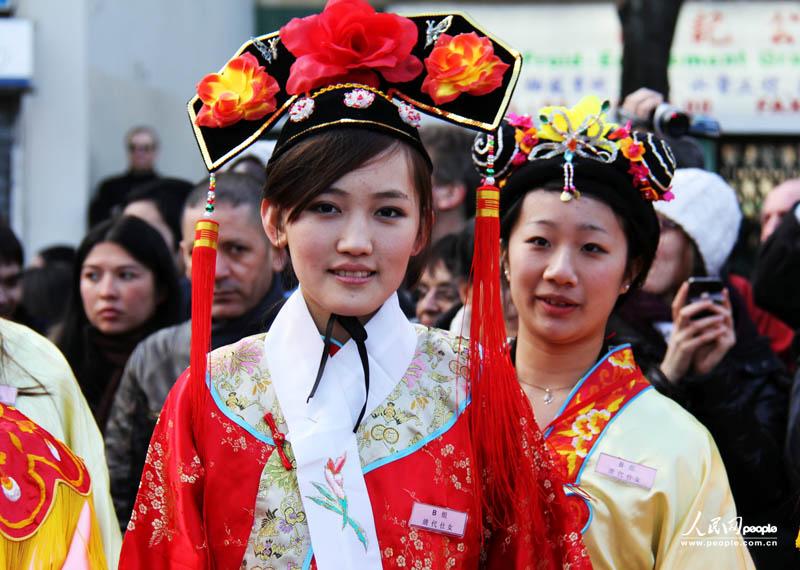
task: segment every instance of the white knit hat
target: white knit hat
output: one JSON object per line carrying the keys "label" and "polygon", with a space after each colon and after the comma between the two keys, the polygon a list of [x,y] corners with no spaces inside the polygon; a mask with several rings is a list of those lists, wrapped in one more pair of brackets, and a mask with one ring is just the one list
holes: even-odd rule
{"label": "white knit hat", "polygon": [[701,256],[708,274],[712,276],[717,276],[731,253],[736,242],[742,217],[735,191],[719,175],[697,168],[676,169],[672,182],[674,199],[668,202],[660,201],[654,202],[655,210],[680,226],[695,244]]}

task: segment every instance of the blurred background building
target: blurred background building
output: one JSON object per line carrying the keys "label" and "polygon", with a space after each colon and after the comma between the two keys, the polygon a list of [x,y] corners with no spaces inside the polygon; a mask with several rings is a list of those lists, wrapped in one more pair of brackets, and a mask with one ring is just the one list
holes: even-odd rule
{"label": "blurred background building", "polygon": [[[316,12],[325,2],[265,0],[189,0],[122,2],[115,0],[72,0],[68,2],[45,2],[41,0],[0,0],[0,106],[0,207],[30,252],[55,242],[76,242],[84,235],[87,204],[100,179],[125,169],[124,133],[134,125],[147,124],[157,129],[160,140],[159,173],[194,180],[205,175],[185,113],[185,105],[200,77],[222,66],[231,53],[250,36],[273,31],[290,17]],[[678,12],[669,64],[669,101],[689,112],[715,118],[722,128],[722,137],[706,145],[708,167],[719,171],[738,189],[746,216],[754,217],[764,193],[780,181],[800,174],[800,5],[797,1],[604,0],[577,2],[376,2],[372,5],[413,13],[455,7],[474,16],[492,32],[523,52],[525,64],[513,106],[518,111],[531,110],[545,104],[567,104],[590,92],[618,100],[622,91],[623,34],[618,9],[633,10],[633,26],[625,30],[626,41],[647,42],[653,21],[667,29]]]}

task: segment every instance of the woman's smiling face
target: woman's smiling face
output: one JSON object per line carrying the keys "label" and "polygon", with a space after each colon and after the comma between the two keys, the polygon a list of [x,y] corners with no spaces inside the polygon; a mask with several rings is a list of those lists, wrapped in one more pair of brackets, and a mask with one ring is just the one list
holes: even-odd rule
{"label": "woman's smiling face", "polygon": [[586,195],[566,203],[561,201],[557,191],[535,190],[528,193],[523,200],[519,216],[509,236],[507,252],[507,264],[512,299],[519,313],[519,328],[549,343],[566,344],[604,335],[606,323],[619,295],[623,293],[629,280],[627,275],[628,255],[627,239],[620,221],[611,208],[602,202]]}
{"label": "woman's smiling face", "polygon": [[400,286],[404,278],[410,257],[420,251],[423,245],[420,230],[420,212],[419,201],[412,177],[408,151],[396,145],[363,166],[343,176],[314,198],[294,221],[287,222],[288,215],[264,203],[262,215],[266,231],[276,246],[288,246],[293,268],[310,311],[318,326],[323,326],[331,313],[347,316],[367,317],[375,313]]}

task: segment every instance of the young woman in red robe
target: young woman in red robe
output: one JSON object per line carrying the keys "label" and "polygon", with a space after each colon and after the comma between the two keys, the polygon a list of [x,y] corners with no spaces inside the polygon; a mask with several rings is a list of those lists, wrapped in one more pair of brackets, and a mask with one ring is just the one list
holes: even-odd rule
{"label": "young woman in red robe", "polygon": [[[426,248],[432,221],[430,160],[419,138],[420,110],[472,128],[491,130],[501,119],[520,69],[521,57],[456,13],[409,18],[377,13],[361,0],[331,0],[321,14],[290,22],[279,31],[247,42],[219,73],[204,77],[188,107],[203,156],[211,172],[255,140],[282,115],[288,115],[269,163],[261,213],[266,233],[276,247],[287,249],[300,287],[284,302],[269,332],[242,340],[193,363],[171,392],[154,433],[122,554],[122,568],[474,568],[484,563],[498,567],[577,568],[589,562],[568,512],[558,477],[538,446],[542,441],[520,389],[511,395],[522,414],[470,422],[472,389],[467,380],[467,343],[446,333],[408,322],[396,296],[411,261]],[[501,457],[520,457],[532,467],[515,477],[481,450],[492,445]],[[201,220],[194,248],[214,249],[214,222]],[[518,434],[513,440],[494,441],[493,421]],[[536,491],[519,498],[513,490]]]}

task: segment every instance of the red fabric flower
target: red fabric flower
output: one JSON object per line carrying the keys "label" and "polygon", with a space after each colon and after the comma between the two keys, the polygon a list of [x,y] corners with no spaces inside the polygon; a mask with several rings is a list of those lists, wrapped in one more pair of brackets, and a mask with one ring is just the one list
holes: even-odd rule
{"label": "red fabric flower", "polygon": [[643,186],[649,184],[648,180],[650,175],[649,169],[640,161],[638,162],[631,162],[628,171],[632,176],[634,180],[634,184],[637,186]]}
{"label": "red fabric flower", "polygon": [[276,109],[276,95],[280,89],[275,79],[267,73],[264,67],[259,65],[256,57],[249,53],[245,53],[230,61],[221,72],[206,75],[197,85],[197,94],[204,104],[196,118],[196,124],[200,126],[221,128],[229,126],[243,120],[259,120]]}
{"label": "red fabric flower", "polygon": [[411,53],[418,39],[418,29],[411,19],[388,13],[378,13],[367,3],[362,0],[329,0],[322,13],[304,18],[294,18],[280,30],[280,37],[285,46],[297,59],[292,65],[286,88],[289,94],[305,93],[315,88],[341,82],[352,82],[377,87],[380,81],[378,72],[389,82],[404,82],[412,80],[422,72],[422,62]]}
{"label": "red fabric flower", "polygon": [[606,137],[610,140],[620,140],[631,136],[631,121],[628,121],[625,126],[617,128]]}
{"label": "red fabric flower", "polygon": [[437,105],[453,101],[463,93],[475,95],[486,95],[502,85],[502,78],[509,66],[494,54],[493,45],[488,38],[479,36],[474,32],[452,36],[445,34],[440,36],[425,63],[428,73],[423,82],[421,89],[430,96]]}
{"label": "red fabric flower", "polygon": [[517,151],[512,158],[512,164],[515,166],[520,166],[528,161],[528,155],[523,152]]}

